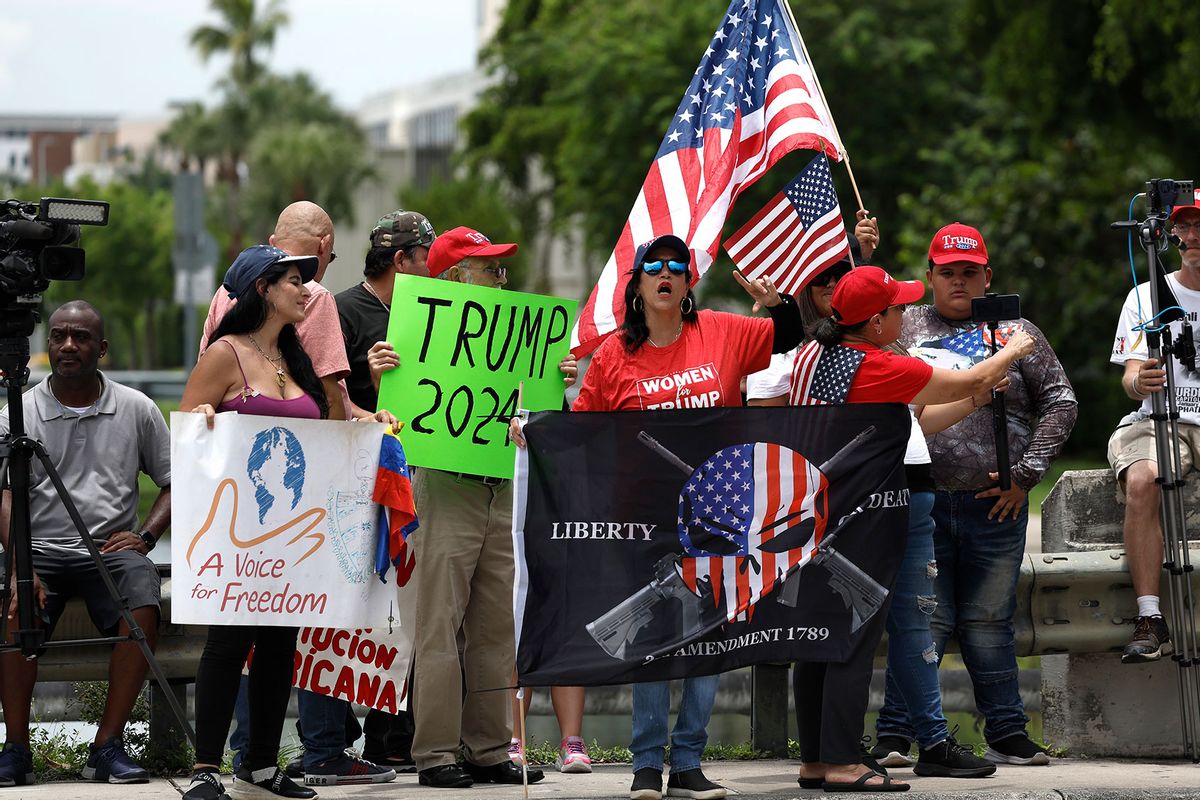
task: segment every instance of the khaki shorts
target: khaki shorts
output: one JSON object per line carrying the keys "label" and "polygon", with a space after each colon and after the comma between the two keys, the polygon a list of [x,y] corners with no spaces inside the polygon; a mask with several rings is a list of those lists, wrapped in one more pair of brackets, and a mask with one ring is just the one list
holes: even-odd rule
{"label": "khaki shorts", "polygon": [[[1146,419],[1118,428],[1111,436],[1108,445],[1108,460],[1116,477],[1120,480],[1125,470],[1135,462],[1143,460],[1157,462],[1153,421]],[[1200,463],[1200,426],[1184,424],[1178,424],[1182,473],[1186,473]]]}

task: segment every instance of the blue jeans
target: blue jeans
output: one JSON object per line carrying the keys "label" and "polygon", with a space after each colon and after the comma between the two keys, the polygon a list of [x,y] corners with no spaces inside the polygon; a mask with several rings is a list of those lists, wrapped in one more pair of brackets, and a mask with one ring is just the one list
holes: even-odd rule
{"label": "blue jeans", "polygon": [[[975,491],[937,492],[932,516],[935,524],[934,541],[938,572],[935,584],[938,604],[931,621],[934,642],[940,657],[952,633],[957,636],[965,665],[971,678],[977,709],[985,718],[984,734],[989,743],[1024,732],[1028,721],[1020,698],[1012,621],[1016,603],[1015,590],[1024,553],[1028,513],[1027,502],[1016,517],[1000,522],[986,519],[996,498],[974,499]],[[898,698],[889,698],[888,719],[895,719],[901,704]],[[903,735],[913,738],[911,725]]]}
{"label": "blue jeans", "polygon": [[[701,755],[707,742],[707,728],[719,682],[719,675],[689,677],[683,680],[683,690],[676,722],[670,734],[670,770],[672,774],[699,768]],[[631,749],[633,756],[632,768],[634,772],[647,766],[662,770],[668,735],[668,719],[670,707],[670,681],[633,684],[633,708]]]}
{"label": "blue jeans", "polygon": [[304,749],[303,762],[306,770],[342,754],[349,744],[346,740],[346,726],[348,702],[338,698],[300,689],[297,695],[300,732]]}
{"label": "blue jeans", "polygon": [[249,743],[249,731],[248,676],[243,674],[240,679],[239,688],[234,709],[235,724],[228,744],[233,754],[233,767],[235,771],[240,768],[243,756]]}
{"label": "blue jeans", "polygon": [[938,672],[939,655],[931,631],[931,617],[937,605],[934,582],[937,571],[933,535],[935,526],[931,515],[935,497],[933,492],[913,492],[910,497],[909,522],[905,552],[892,594],[892,600],[887,620],[888,646],[885,702],[877,721],[877,736],[900,736],[910,739],[914,730],[920,747],[927,749],[950,736],[942,708]]}

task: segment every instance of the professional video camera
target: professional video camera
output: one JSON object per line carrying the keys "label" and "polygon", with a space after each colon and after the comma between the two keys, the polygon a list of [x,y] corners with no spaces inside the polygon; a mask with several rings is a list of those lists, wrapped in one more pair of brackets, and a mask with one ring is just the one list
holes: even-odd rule
{"label": "professional video camera", "polygon": [[73,245],[79,240],[79,225],[107,225],[110,204],[101,201],[55,198],[43,198],[36,204],[9,199],[0,206],[0,338],[32,335],[41,294],[53,280],[81,280],[84,274],[84,250]]}

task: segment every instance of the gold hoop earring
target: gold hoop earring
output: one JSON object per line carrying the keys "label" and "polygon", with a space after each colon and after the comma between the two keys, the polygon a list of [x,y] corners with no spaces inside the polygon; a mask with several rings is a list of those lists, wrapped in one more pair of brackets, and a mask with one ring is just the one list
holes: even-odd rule
{"label": "gold hoop earring", "polygon": [[691,296],[688,294],[680,304],[681,312],[685,316],[689,314],[694,310],[695,304]]}

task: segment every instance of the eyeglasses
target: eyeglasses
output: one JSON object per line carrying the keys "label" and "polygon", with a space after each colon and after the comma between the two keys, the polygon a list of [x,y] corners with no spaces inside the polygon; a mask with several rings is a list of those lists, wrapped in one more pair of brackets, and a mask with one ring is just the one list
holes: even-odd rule
{"label": "eyeglasses", "polygon": [[475,270],[491,275],[496,278],[506,278],[507,274],[507,267],[500,265],[490,265],[479,267],[468,265],[461,265],[468,269]]}
{"label": "eyeglasses", "polygon": [[824,288],[836,285],[839,280],[850,272],[851,267],[834,267],[823,272],[811,281],[810,285],[819,288]]}
{"label": "eyeglasses", "polygon": [[1200,232],[1200,223],[1177,223],[1172,226],[1172,231],[1178,234],[1184,234]]}
{"label": "eyeglasses", "polygon": [[660,261],[646,261],[641,264],[642,269],[647,275],[656,276],[660,274],[665,266],[671,274],[678,275],[682,275],[688,272],[689,263],[671,260],[667,261]]}

